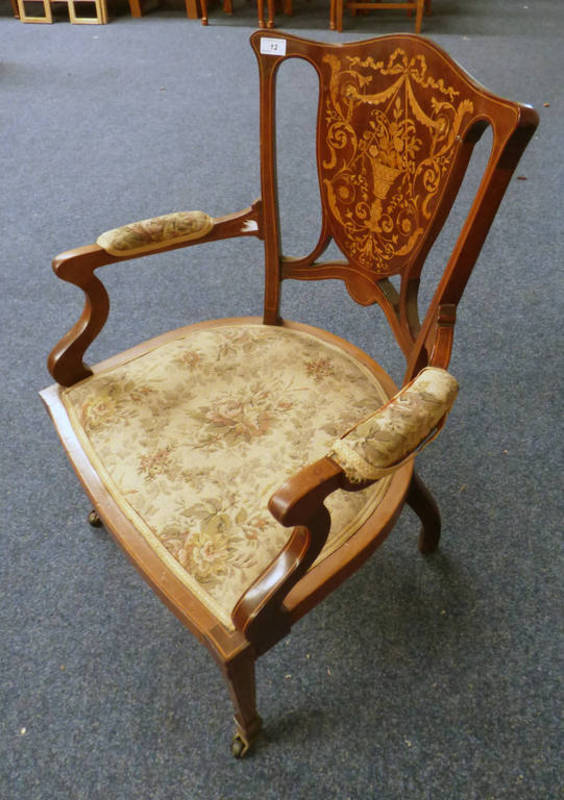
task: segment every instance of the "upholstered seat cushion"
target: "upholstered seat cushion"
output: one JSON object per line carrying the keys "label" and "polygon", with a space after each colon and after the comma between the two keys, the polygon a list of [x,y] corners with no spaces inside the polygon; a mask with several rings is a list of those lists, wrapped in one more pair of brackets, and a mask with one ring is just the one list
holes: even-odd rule
{"label": "upholstered seat cushion", "polygon": [[[231,612],[238,599],[288,540],[289,531],[278,524],[267,511],[268,498],[289,477],[303,466],[325,455],[334,439],[387,400],[387,395],[372,371],[349,353],[302,330],[248,323],[185,330],[180,336],[115,368],[102,371],[62,392],[71,422],[87,454],[120,507],[164,561],[225,625],[232,627]],[[320,560],[336,549],[360,527],[383,497],[390,479],[385,478],[368,489],[357,493],[337,491],[326,501],[332,517],[331,533]]]}

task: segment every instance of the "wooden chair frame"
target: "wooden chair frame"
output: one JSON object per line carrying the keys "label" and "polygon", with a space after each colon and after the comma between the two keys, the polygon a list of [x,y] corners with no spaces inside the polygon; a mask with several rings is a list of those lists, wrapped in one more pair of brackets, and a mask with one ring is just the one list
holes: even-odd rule
{"label": "wooden chair frame", "polygon": [[[71,23],[78,24],[107,24],[108,20],[107,8],[105,0],[67,0],[69,11],[69,18]],[[95,4],[96,16],[94,17],[89,17],[79,16],[76,11],[76,3],[80,4],[88,1]]]}
{"label": "wooden chair frame", "polygon": [[425,8],[429,9],[430,5],[430,0],[398,0],[395,2],[386,2],[382,0],[331,0],[330,9],[330,28],[342,32],[343,28],[343,12],[344,8],[351,10],[354,14],[358,11],[403,10],[411,14],[415,10],[415,33],[419,34],[421,30],[423,16]]}
{"label": "wooden chair frame", "polygon": [[[265,23],[265,5],[264,0],[257,0],[257,26],[262,29],[275,27],[275,22],[276,0],[267,0],[267,17]],[[201,9],[201,22],[205,27],[208,23],[208,11],[207,0],[199,0]],[[292,16],[293,12],[293,4],[292,0],[283,0],[283,13],[287,16]],[[233,14],[233,7],[232,0],[223,0],[223,10],[225,14]],[[189,4],[194,2],[194,0],[186,0],[186,4],[188,16],[192,17],[190,11]],[[331,0],[332,4],[335,1]]]}
{"label": "wooden chair frame", "polygon": [[[279,47],[261,52],[264,34],[257,32],[250,37],[259,65],[260,87],[261,198],[244,211],[215,219],[212,230],[197,241],[156,245],[143,256],[230,237],[253,236],[264,242],[265,272],[264,325],[309,328],[280,320],[280,291],[283,280],[341,279],[354,300],[364,306],[378,304],[384,312],[406,359],[406,382],[428,364],[447,369],[451,353],[457,305],[512,174],[539,120],[533,108],[498,98],[476,83],[433,42],[411,35],[386,36],[354,44],[327,45],[273,32]],[[380,506],[347,544],[311,568],[328,535],[330,519],[323,500],[337,488],[358,491],[335,460],[327,457],[305,467],[274,494],[268,509],[281,524],[292,529],[285,547],[235,605],[232,616],[235,630],[227,629],[161,561],[108,493],[74,433],[61,399],[61,387],[70,386],[96,372],[140,354],[167,340],[168,333],[92,368],[84,364],[84,354],[105,323],[109,310],[109,298],[95,271],[128,258],[109,254],[96,243],[63,253],[52,262],[57,276],[83,290],[86,300],[82,316],[49,355],[48,367],[57,384],[41,393],[69,457],[95,508],[94,521],[100,518],[154,590],[193,634],[209,648],[226,679],[234,705],[237,730],[233,753],[240,755],[247,751],[261,725],[256,707],[254,662],[288,633],[294,624],[358,568],[388,535],[406,502],[423,522],[419,545],[422,553],[434,552],[439,542],[440,520],[437,505],[409,462],[396,471]],[[424,233],[408,255],[391,258],[386,267],[376,271],[350,250],[322,188],[328,165],[334,158],[330,134],[323,128],[326,109],[338,80],[328,79],[327,64],[385,64],[388,57],[399,50],[405,54],[404,86],[416,65],[428,62],[429,72],[420,80],[426,91],[449,92],[449,97],[467,98],[458,128],[451,134],[452,161]],[[278,214],[275,133],[275,86],[278,69],[287,58],[302,58],[316,70],[320,81],[317,157],[322,193],[322,224],[317,246],[304,258],[290,259],[282,255]],[[447,216],[463,178],[475,144],[489,125],[493,138],[490,156],[475,198],[423,320],[419,322],[417,296],[423,262]],[[390,396],[396,389],[391,379],[371,358],[348,343],[343,345],[377,375]],[[346,254],[342,260],[325,262],[319,260],[333,237]],[[392,274],[402,278],[397,291],[389,279]],[[337,340],[327,332],[315,333],[330,342]],[[338,98],[351,98],[350,84]],[[197,325],[204,328],[225,323],[218,321]]]}
{"label": "wooden chair frame", "polygon": [[24,23],[53,24],[53,18],[50,0],[42,0],[44,11],[44,17],[28,14],[27,14],[25,6],[25,0],[17,0],[17,4],[20,20]]}
{"label": "wooden chair frame", "polygon": [[[107,6],[105,0],[59,0],[68,4],[69,21],[74,24],[107,24],[108,20]],[[44,13],[44,17],[38,16],[28,15],[25,9],[25,4],[26,0],[17,0],[17,5],[20,20],[25,23],[45,23],[50,24],[54,22],[51,6],[52,0],[33,0],[36,2],[43,2]],[[92,17],[84,17],[77,14],[75,2],[81,4],[86,2],[93,3],[96,11],[96,16]]]}

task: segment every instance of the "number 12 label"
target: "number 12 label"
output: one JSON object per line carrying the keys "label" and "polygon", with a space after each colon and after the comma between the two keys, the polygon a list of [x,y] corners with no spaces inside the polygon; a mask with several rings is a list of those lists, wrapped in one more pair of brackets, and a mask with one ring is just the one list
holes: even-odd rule
{"label": "number 12 label", "polygon": [[280,56],[286,56],[286,39],[279,39],[264,37],[262,37],[260,43],[260,50],[261,54],[266,54]]}

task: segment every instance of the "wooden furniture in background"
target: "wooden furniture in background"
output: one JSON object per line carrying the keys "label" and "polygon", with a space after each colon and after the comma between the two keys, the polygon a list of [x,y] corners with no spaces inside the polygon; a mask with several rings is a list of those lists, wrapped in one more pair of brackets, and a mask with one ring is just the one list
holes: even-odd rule
{"label": "wooden furniture in background", "polygon": [[[406,361],[404,385],[429,366],[444,377],[450,358],[458,303],[516,164],[539,121],[534,109],[497,97],[479,85],[435,44],[415,35],[386,36],[353,44],[330,45],[281,34],[251,35],[260,75],[261,198],[244,211],[215,219],[199,212],[170,215],[119,228],[100,237],[98,243],[65,252],[53,261],[56,275],[82,289],[87,298],[81,318],[52,351],[47,365],[56,383],[41,393],[66,451],[93,504],[92,523],[103,522],[162,600],[212,653],[227,682],[235,710],[234,755],[244,755],[262,727],[255,698],[255,661],[288,633],[293,625],[356,570],[387,537],[406,502],[423,522],[419,546],[424,554],[436,549],[441,529],[437,505],[412,467],[416,448],[393,460],[381,479],[364,478],[367,459],[359,456],[360,479],[342,459],[341,448],[356,435],[354,460],[364,447],[396,440],[394,426],[365,435],[363,425],[337,440],[359,415],[382,420],[392,407],[377,408],[396,391],[393,381],[372,357],[325,331],[281,320],[280,293],[283,281],[340,279],[357,304],[382,308]],[[84,353],[105,324],[110,300],[95,271],[128,259],[238,236],[255,237],[264,242],[265,290],[263,317],[200,323],[156,338],[93,368],[83,363]],[[275,143],[275,85],[279,67],[292,57],[306,60],[320,80],[317,150],[322,219],[318,242],[310,254],[295,259],[282,255],[278,212]],[[455,199],[477,141],[488,126],[492,132],[491,154],[462,230],[452,235],[453,249],[429,305],[420,319],[417,300],[422,267]],[[182,397],[179,427],[153,451],[147,451],[133,421],[143,418],[147,437],[165,436],[163,417],[175,413],[178,392]],[[252,495],[260,482],[279,485],[265,510],[268,494],[247,509],[234,507],[234,490]],[[351,528],[329,530],[336,507],[364,509]],[[410,425],[419,412],[403,396],[393,406]],[[330,386],[349,423],[327,417]],[[293,386],[310,381],[312,404],[303,410]],[[205,394],[222,369],[228,388],[214,400]],[[203,460],[219,451],[221,469],[204,477]],[[239,466],[233,478],[218,486],[224,463],[235,458]],[[293,421],[282,439],[267,439],[285,417]],[[343,254],[338,260],[321,260],[332,239]],[[266,463],[245,454],[265,440]],[[253,572],[248,567],[256,551],[272,553]],[[300,359],[291,341],[321,357]],[[173,504],[166,498],[176,480],[181,490]],[[159,530],[149,517],[169,514]],[[235,390],[236,382],[251,394],[244,401]],[[305,430],[322,443],[310,447]],[[191,419],[192,432],[182,439],[182,431]],[[245,580],[234,595],[234,576]],[[368,388],[358,397],[354,380]],[[345,366],[356,378],[343,379]],[[186,499],[191,491],[203,502]]]}
{"label": "wooden furniture in background", "polygon": [[[42,3],[44,12],[43,16],[34,14],[28,14],[26,11],[26,0],[17,0],[17,4],[20,20],[25,23],[46,23],[50,24],[54,21],[51,7],[52,3],[57,2],[66,3],[68,7],[69,21],[74,24],[107,24],[108,18],[106,0],[27,0],[37,5],[38,1]],[[95,16],[82,16],[77,13],[77,5],[86,4],[94,5]]]}
{"label": "wooden furniture in background", "polygon": [[[131,16],[135,18],[141,18],[147,13],[154,10],[160,6],[160,0],[129,0],[129,5]],[[198,6],[198,0],[185,0],[186,11],[189,19],[196,19],[200,16]],[[205,0],[199,0],[200,7],[202,11],[201,16],[204,17]]]}
{"label": "wooden furniture in background", "polygon": [[[265,7],[264,0],[257,0],[257,26],[262,29],[267,28],[273,28],[275,24],[276,0],[267,0],[267,11],[268,15],[265,22]],[[208,25],[208,13],[207,0],[200,0],[201,12],[201,20],[203,25]],[[283,13],[288,16],[293,15],[293,4],[292,0],[283,0],[282,5]],[[229,14],[233,14],[233,9],[232,0],[223,0],[222,8],[224,13]],[[194,0],[186,0],[188,10],[188,4],[194,2]],[[192,14],[188,11],[188,16],[193,19]]]}
{"label": "wooden furniture in background", "polygon": [[346,8],[355,15],[357,11],[400,10],[406,10],[410,15],[415,10],[415,32],[420,34],[424,10],[429,14],[431,7],[431,0],[397,0],[390,2],[383,0],[330,0],[330,28],[342,32],[343,28],[343,9]]}

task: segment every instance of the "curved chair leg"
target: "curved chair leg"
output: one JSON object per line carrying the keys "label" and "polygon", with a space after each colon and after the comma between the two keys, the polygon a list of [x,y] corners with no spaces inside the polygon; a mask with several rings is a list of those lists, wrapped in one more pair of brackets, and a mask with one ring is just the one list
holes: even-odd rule
{"label": "curved chair leg", "polygon": [[266,27],[264,19],[264,0],[257,0],[258,27],[262,29]]}
{"label": "curved chair leg", "polygon": [[336,29],[339,33],[343,31],[343,6],[344,0],[336,0],[335,21],[336,25]]}
{"label": "curved chair leg", "polygon": [[441,527],[441,520],[438,505],[420,477],[414,472],[406,499],[407,503],[417,515],[421,521],[422,525],[418,544],[421,554],[430,554],[436,550],[439,543]]}
{"label": "curved chair leg", "polygon": [[424,0],[417,0],[416,16],[415,27],[415,33],[418,34],[421,32],[421,28],[424,9]]}
{"label": "curved chair leg", "polygon": [[256,692],[254,659],[247,652],[233,661],[223,665],[223,670],[235,711],[236,732],[232,742],[232,753],[235,757],[240,758],[246,755],[257,736],[262,726],[262,721],[256,711]]}

